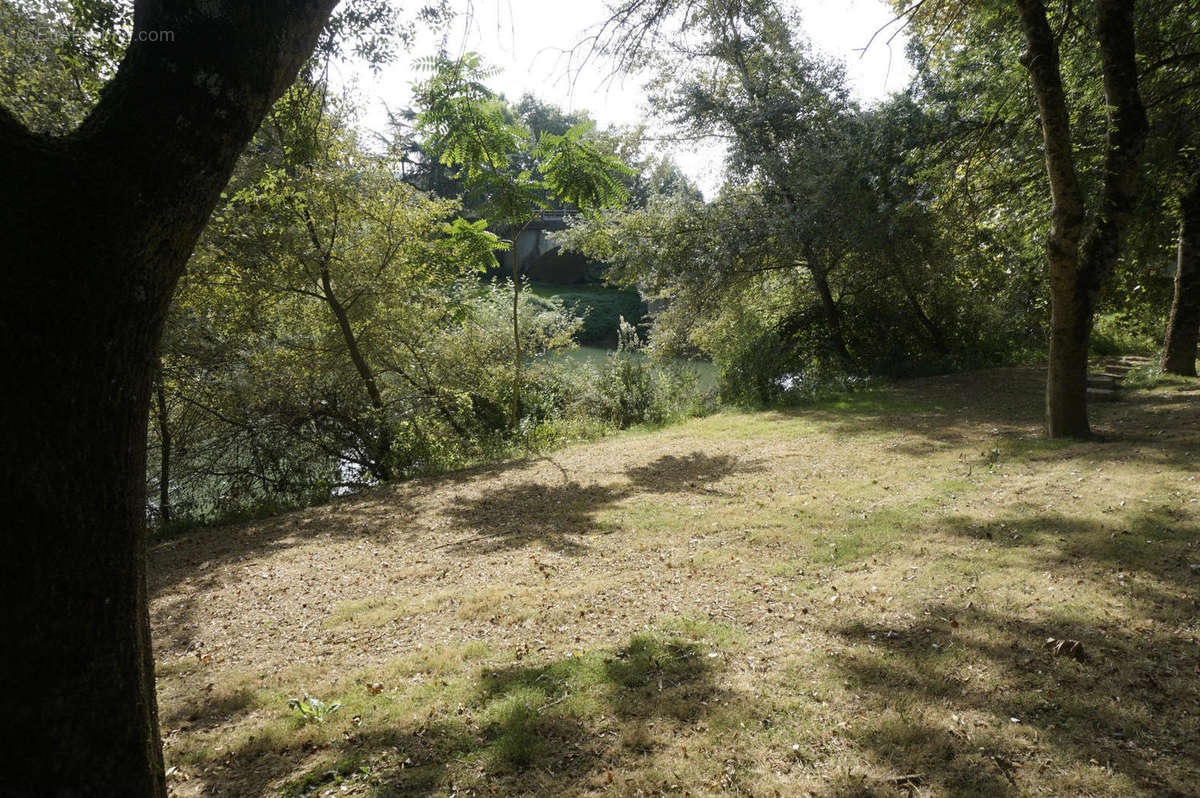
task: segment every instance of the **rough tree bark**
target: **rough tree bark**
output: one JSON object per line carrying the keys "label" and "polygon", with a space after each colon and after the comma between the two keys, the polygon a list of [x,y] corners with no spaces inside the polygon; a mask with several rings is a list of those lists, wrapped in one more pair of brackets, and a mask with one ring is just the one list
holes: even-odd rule
{"label": "rough tree bark", "polygon": [[1095,304],[1103,280],[1115,266],[1136,197],[1140,161],[1148,126],[1138,89],[1134,34],[1133,0],[1096,0],[1097,26],[1108,115],[1103,187],[1096,218],[1087,223],[1083,193],[1076,171],[1069,114],[1060,71],[1058,42],[1050,28],[1043,0],[1015,0],[1027,46],[1023,61],[1030,74],[1041,115],[1046,165],[1052,200],[1052,217],[1047,249],[1052,309],[1046,399],[1047,431],[1051,438],[1084,438],[1090,435],[1086,400],[1088,347]]}
{"label": "rough tree bark", "polygon": [[5,233],[5,291],[0,293],[0,368],[13,379],[0,397],[0,515],[4,520],[4,615],[0,630],[8,650],[3,681],[17,694],[6,704],[6,724],[16,731],[5,754],[20,767],[6,768],[0,793],[16,795],[77,796],[164,796],[165,786],[157,724],[144,557],[146,431],[157,345],[167,304],[196,241],[239,155],[269,107],[294,78],[334,5],[334,0],[276,0],[191,3],[142,0],[135,5],[134,34],[117,74],[84,124],[65,138],[31,134],[8,112],[0,108],[0,227]]}
{"label": "rough tree bark", "polygon": [[1198,343],[1200,339],[1200,175],[1198,173],[1191,188],[1181,199],[1181,221],[1178,246],[1177,267],[1171,311],[1162,357],[1162,369],[1168,373],[1193,377],[1197,376],[1196,364]]}

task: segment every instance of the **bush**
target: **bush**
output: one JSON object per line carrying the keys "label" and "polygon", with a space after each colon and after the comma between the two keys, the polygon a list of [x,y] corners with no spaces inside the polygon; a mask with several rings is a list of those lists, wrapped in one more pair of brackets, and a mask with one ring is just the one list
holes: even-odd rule
{"label": "bush", "polygon": [[1104,313],[1096,316],[1090,340],[1090,353],[1095,356],[1112,356],[1130,354],[1153,356],[1158,352],[1162,338],[1161,321],[1139,318],[1129,313]]}
{"label": "bush", "polygon": [[695,369],[677,362],[656,362],[641,351],[643,345],[634,326],[620,318],[618,322],[618,347],[596,371],[583,401],[587,412],[607,424],[622,429],[638,424],[659,424],[703,412],[706,400],[698,392],[699,376]]}

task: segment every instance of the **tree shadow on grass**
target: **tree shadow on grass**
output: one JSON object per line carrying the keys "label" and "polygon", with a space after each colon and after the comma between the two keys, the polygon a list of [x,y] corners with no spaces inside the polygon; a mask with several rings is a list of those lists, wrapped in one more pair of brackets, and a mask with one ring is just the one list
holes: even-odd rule
{"label": "tree shadow on grass", "polygon": [[906,437],[896,448],[899,453],[917,457],[947,446],[963,445],[978,438],[981,427],[989,433],[1019,437],[1040,434],[1045,370],[1029,368],[1008,368],[937,377],[902,380],[883,387],[834,397],[806,405],[774,411],[783,419],[805,418],[840,436],[900,434]]}
{"label": "tree shadow on grass", "polygon": [[[856,623],[835,630],[860,653],[839,658],[838,666],[851,689],[862,692],[865,718],[855,731],[856,741],[896,773],[920,773],[926,783],[948,794],[997,795],[1027,792],[1045,778],[1058,789],[1071,790],[1061,771],[1064,764],[1078,771],[1104,766],[1145,795],[1190,796],[1200,779],[1200,736],[1195,719],[1200,708],[1200,689],[1194,675],[1195,657],[1187,642],[1171,636],[1144,636],[1112,628],[1097,629],[1081,618],[1065,618],[1052,625],[1027,622],[977,608],[958,609],[955,629],[931,628],[927,619],[896,627]],[[1055,655],[1041,644],[1050,636],[1063,635],[1065,627],[1085,641],[1086,661]],[[1109,782],[1107,793],[1122,792],[1119,782]],[[1022,730],[1018,735],[1004,733],[1009,724]]]}
{"label": "tree shadow on grass", "polygon": [[[859,744],[896,773],[923,773],[923,783],[947,794],[1026,794],[1049,782],[1059,792],[1193,796],[1200,779],[1200,656],[1195,643],[1198,578],[1191,566],[1200,529],[1166,510],[1152,508],[1101,523],[1050,513],[980,522],[952,518],[945,532],[987,542],[987,546],[1021,548],[1031,560],[1029,571],[1056,575],[1061,592],[1081,583],[1089,591],[1081,598],[1065,598],[1039,614],[1034,592],[1025,611],[1007,612],[946,600],[926,607],[924,616],[897,624],[854,622],[831,629],[853,649],[833,663],[868,708],[856,733]],[[1077,660],[1045,645],[1048,639],[1081,641],[1083,656]]]}
{"label": "tree shadow on grass", "polygon": [[1188,387],[1151,391],[1123,390],[1121,402],[1092,402],[1089,409],[1096,439],[1082,442],[1044,441],[1044,368],[1004,368],[931,378],[904,380],[883,388],[845,395],[810,405],[774,411],[779,419],[807,419],[840,436],[882,435],[899,436],[892,448],[901,455],[921,456],[951,447],[978,446],[985,442],[1009,446],[1023,452],[1036,454],[1039,449],[1059,457],[1078,456],[1096,460],[1137,459],[1191,471],[1200,469],[1200,382]]}
{"label": "tree shadow on grass", "polygon": [[1164,505],[1112,512],[1104,521],[1076,518],[1065,513],[1031,510],[981,521],[957,515],[939,522],[939,529],[950,534],[986,542],[988,546],[1026,549],[1032,562],[1030,570],[1065,577],[1104,579],[1115,598],[1135,601],[1137,612],[1168,611],[1185,616],[1200,609],[1200,599],[1195,592],[1200,586],[1200,577],[1193,566],[1200,557],[1195,547],[1200,538],[1200,523],[1178,508]]}
{"label": "tree shadow on grass", "polygon": [[483,553],[513,549],[536,544],[551,550],[576,555],[586,552],[583,536],[614,531],[596,521],[595,513],[626,499],[646,494],[664,494],[710,491],[713,484],[730,475],[763,470],[761,466],[727,455],[711,456],[700,452],[682,456],[665,455],[645,465],[632,467],[625,471],[627,483],[612,485],[583,485],[566,477],[558,484],[530,481],[490,489],[477,497],[457,499],[446,512],[456,526],[468,533],[465,538],[444,547],[453,551]]}
{"label": "tree shadow on grass", "polygon": [[197,602],[220,587],[249,576],[228,574],[228,566],[244,562],[248,564],[303,544],[313,539],[370,541],[388,536],[394,531],[395,516],[411,513],[411,502],[385,486],[367,495],[335,501],[331,504],[288,513],[268,519],[200,529],[149,546],[148,578],[152,607],[152,625],[157,646],[168,639],[170,648],[181,651],[192,647]]}
{"label": "tree shadow on grass", "polygon": [[389,718],[374,726],[365,712],[361,724],[347,729],[337,742],[320,747],[277,750],[259,741],[230,752],[204,776],[208,793],[261,796],[308,759],[310,770],[285,782],[279,792],[286,796],[317,795],[336,785],[364,784],[374,796],[408,796],[442,794],[465,789],[466,793],[552,795],[572,794],[605,787],[610,773],[659,745],[649,726],[689,727],[702,721],[714,703],[732,698],[715,684],[713,662],[695,642],[656,633],[638,633],[621,649],[593,652],[537,664],[516,663],[479,672],[471,698],[454,710],[399,722]]}

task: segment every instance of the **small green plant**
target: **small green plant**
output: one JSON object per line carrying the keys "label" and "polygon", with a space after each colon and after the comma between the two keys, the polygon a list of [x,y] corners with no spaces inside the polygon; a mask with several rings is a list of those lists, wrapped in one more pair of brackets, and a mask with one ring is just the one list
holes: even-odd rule
{"label": "small green plant", "polygon": [[331,715],[341,709],[342,703],[334,703],[328,704],[307,694],[301,699],[290,699],[288,705],[292,710],[295,716],[303,723],[313,722],[322,723]]}

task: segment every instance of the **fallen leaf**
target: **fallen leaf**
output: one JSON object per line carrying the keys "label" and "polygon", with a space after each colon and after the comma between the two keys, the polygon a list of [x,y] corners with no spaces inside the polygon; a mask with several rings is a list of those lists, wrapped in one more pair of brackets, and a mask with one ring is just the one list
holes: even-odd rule
{"label": "fallen leaf", "polygon": [[1068,656],[1078,661],[1082,662],[1087,660],[1088,656],[1081,642],[1077,640],[1061,639],[1051,637],[1046,639],[1043,648],[1050,651],[1055,656]]}

